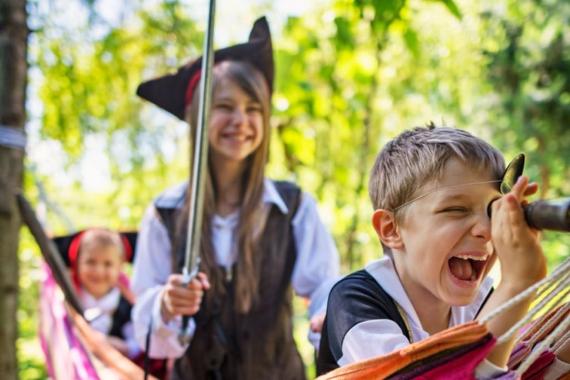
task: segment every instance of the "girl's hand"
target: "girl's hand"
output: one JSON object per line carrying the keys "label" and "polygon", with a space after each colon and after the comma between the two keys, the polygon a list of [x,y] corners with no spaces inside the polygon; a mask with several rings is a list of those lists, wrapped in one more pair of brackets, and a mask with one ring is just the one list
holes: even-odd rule
{"label": "girl's hand", "polygon": [[125,356],[128,357],[128,347],[125,341],[117,337],[113,336],[107,336],[106,338],[110,345],[112,346]]}
{"label": "girl's hand", "polygon": [[204,291],[209,289],[210,285],[206,274],[200,272],[185,288],[183,285],[183,276],[180,274],[174,274],[170,275],[161,294],[161,314],[163,319],[166,323],[176,316],[192,316],[198,312],[200,307]]}
{"label": "girl's hand", "polygon": [[497,255],[501,263],[502,273],[501,282],[513,287],[514,291],[522,291],[546,276],[546,260],[540,244],[538,231],[529,227],[525,220],[522,205],[527,203],[525,197],[536,193],[537,187],[536,183],[529,184],[528,177],[522,176],[517,181],[510,192],[492,204],[492,241]]}

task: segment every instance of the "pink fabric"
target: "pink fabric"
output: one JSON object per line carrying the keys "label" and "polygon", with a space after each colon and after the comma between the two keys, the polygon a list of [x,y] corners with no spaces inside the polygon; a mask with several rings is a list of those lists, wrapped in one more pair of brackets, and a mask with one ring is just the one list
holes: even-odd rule
{"label": "pink fabric", "polygon": [[432,369],[416,377],[416,379],[427,380],[432,380],[436,379],[441,380],[475,380],[474,374],[477,366],[485,359],[496,343],[496,339],[494,338],[483,345],[477,348]]}
{"label": "pink fabric", "polygon": [[428,371],[451,360],[452,360],[476,350],[480,347],[485,345],[488,341],[493,339],[492,334],[489,333],[488,335],[476,342],[457,348],[440,352],[410,364],[387,379],[392,380],[410,380],[415,379],[419,376]]}
{"label": "pink fabric", "polygon": [[527,342],[523,341],[524,342],[517,343],[510,356],[508,362],[508,368],[515,369],[530,353],[532,348]]}
{"label": "pink fabric", "polygon": [[510,370],[506,372],[494,377],[491,379],[488,380],[517,380],[521,379],[516,372]]}
{"label": "pink fabric", "polygon": [[43,267],[44,277],[41,288],[40,303],[40,316],[39,337],[44,354],[49,377],[55,380],[96,380],[100,379],[85,349],[75,334],[72,327],[63,302],[63,297],[52,275],[50,268],[44,263]]}
{"label": "pink fabric", "polygon": [[522,375],[522,380],[542,380],[548,367],[555,361],[556,355],[549,351],[544,351],[532,364]]}

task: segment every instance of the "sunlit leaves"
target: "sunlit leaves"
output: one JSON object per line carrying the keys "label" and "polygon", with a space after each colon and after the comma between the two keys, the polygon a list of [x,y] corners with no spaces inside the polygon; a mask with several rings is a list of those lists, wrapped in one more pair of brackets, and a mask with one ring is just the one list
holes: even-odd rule
{"label": "sunlit leaves", "polygon": [[567,26],[570,21],[570,5],[565,2],[545,2],[519,1],[508,2],[507,12],[499,12],[492,8],[486,13],[487,27],[493,38],[494,44],[488,44],[486,52],[489,59],[488,74],[494,89],[501,97],[492,110],[497,113],[496,120],[496,129],[504,133],[497,133],[497,142],[506,150],[512,154],[515,149],[523,149],[527,155],[529,164],[528,173],[540,183],[542,196],[549,198],[570,194],[570,184],[567,180],[570,157],[567,153],[570,145],[570,108],[568,102],[570,91],[570,41],[567,31]]}
{"label": "sunlit leaves", "polygon": [[[284,148],[273,155],[275,161],[284,161],[304,186],[322,200],[326,210],[333,210],[334,219],[331,224],[346,266],[359,266],[366,260],[378,254],[378,246],[369,227],[370,204],[367,194],[368,171],[382,144],[401,130],[413,126],[409,120],[425,122],[434,114],[429,104],[438,104],[437,113],[444,109],[451,113],[459,101],[459,86],[470,77],[458,80],[440,80],[447,73],[433,74],[445,61],[437,60],[438,50],[430,51],[426,41],[431,38],[430,44],[437,46],[439,35],[417,31],[431,28],[430,22],[448,23],[455,16],[448,14],[442,6],[436,18],[431,13],[431,21],[415,21],[431,5],[413,6],[406,1],[336,1],[311,17],[290,19],[285,28],[283,41],[278,46],[278,84],[275,104],[287,98],[287,107],[276,107],[280,141]],[[458,69],[453,74],[462,75]]]}
{"label": "sunlit leaves", "polygon": [[456,1],[450,0],[438,0],[445,5],[445,6],[455,17],[460,18],[462,17],[462,14],[459,8],[455,2]]}
{"label": "sunlit leaves", "polygon": [[[544,9],[527,1],[522,3],[508,2],[510,17],[499,14],[495,2],[335,0],[313,13],[288,19],[283,31],[275,33],[277,79],[274,104],[273,133],[269,174],[278,177],[292,177],[318,198],[333,230],[341,253],[352,258],[353,267],[378,254],[378,246],[369,227],[370,204],[366,192],[367,174],[380,147],[402,130],[431,120],[466,128],[485,138],[494,139],[509,155],[521,149],[531,151],[530,174],[547,177],[552,195],[568,194],[568,164],[560,149],[569,146],[567,132],[570,97],[566,88],[568,77],[567,35],[563,31],[565,13]],[[46,33],[38,51],[38,67],[46,78],[40,89],[44,137],[60,140],[73,162],[85,154],[85,138],[90,134],[105,136],[114,184],[113,199],[117,207],[126,205],[137,216],[136,202],[148,199],[154,188],[128,194],[143,183],[158,183],[175,169],[182,179],[186,162],[183,127],[167,116],[158,116],[133,95],[138,82],[172,70],[199,52],[202,34],[186,10],[178,1],[159,2],[151,9],[134,9],[131,22],[108,28],[93,38],[87,29],[76,31],[74,37]],[[531,11],[534,25],[521,28],[521,21]],[[179,157],[179,164],[173,165],[172,157]],[[547,7],[560,6],[551,1]],[[546,144],[554,149],[541,149]]]}

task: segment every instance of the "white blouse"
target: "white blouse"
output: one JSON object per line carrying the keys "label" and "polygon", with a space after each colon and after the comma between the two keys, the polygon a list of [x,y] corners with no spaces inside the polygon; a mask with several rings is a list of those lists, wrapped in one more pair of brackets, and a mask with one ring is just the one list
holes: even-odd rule
{"label": "white blouse", "polygon": [[[176,318],[167,323],[162,320],[160,312],[160,299],[159,295],[171,272],[171,246],[167,231],[157,215],[153,204],[147,210],[140,229],[137,244],[132,282],[132,287],[137,297],[137,301],[132,314],[137,340],[143,349],[152,315],[152,329],[149,356],[155,358],[175,358],[183,355],[187,347],[180,344],[178,337],[181,327],[181,317]],[[333,239],[319,217],[315,201],[310,195],[303,193],[299,207],[292,221],[297,256],[292,276],[292,285],[297,295],[310,299],[309,317],[325,312],[328,293],[339,276],[339,258]],[[234,264],[237,258],[236,244],[233,232],[238,223],[239,211],[224,217],[214,216],[212,226],[212,237],[217,265],[229,268]],[[284,214],[288,212],[287,207],[271,180],[264,180],[263,204],[274,205]],[[309,333],[309,339],[317,349],[321,334]],[[196,326],[191,318],[188,332],[192,335]]]}
{"label": "white blouse", "polygon": [[[89,322],[91,327],[95,330],[107,335],[109,335],[113,322],[113,316],[119,305],[121,298],[121,294],[119,288],[114,288],[107,294],[100,298],[93,297],[86,289],[82,288],[79,294],[80,301],[87,314],[91,310],[97,316]],[[134,358],[142,351],[138,343],[135,339],[132,322],[128,322],[120,329],[127,347],[127,353],[129,358]]]}

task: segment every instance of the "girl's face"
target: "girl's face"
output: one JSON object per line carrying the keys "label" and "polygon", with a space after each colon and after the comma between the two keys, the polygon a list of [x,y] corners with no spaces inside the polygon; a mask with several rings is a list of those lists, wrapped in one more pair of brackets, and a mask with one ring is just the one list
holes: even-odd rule
{"label": "girl's face", "polygon": [[262,105],[251,97],[233,81],[223,77],[213,95],[208,134],[210,149],[214,161],[223,162],[242,162],[260,146],[263,138],[263,120]]}
{"label": "girl's face", "polygon": [[122,264],[121,253],[117,247],[111,245],[107,246],[101,246],[83,250],[79,256],[77,267],[79,281],[82,287],[94,297],[98,299],[104,296],[117,285]]}

